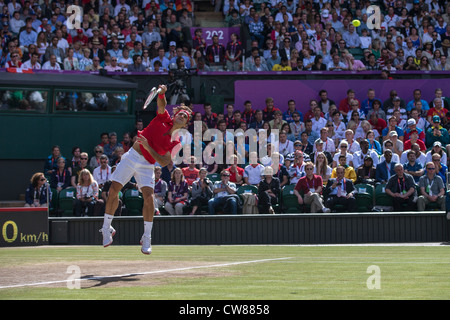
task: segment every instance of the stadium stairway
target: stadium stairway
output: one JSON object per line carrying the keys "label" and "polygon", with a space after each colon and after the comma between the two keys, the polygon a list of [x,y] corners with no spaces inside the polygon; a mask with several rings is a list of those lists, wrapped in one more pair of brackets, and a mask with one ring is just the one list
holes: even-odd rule
{"label": "stadium stairway", "polygon": [[196,0],[194,3],[194,7],[195,25],[199,27],[224,27],[224,18],[222,12],[215,12],[215,8],[212,5],[210,0]]}

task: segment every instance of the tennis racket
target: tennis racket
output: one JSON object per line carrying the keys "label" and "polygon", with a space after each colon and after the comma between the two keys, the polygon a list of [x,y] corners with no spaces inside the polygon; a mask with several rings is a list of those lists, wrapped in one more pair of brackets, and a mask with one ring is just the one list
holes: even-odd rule
{"label": "tennis racket", "polygon": [[162,90],[155,87],[153,87],[150,92],[143,106],[143,110],[145,110],[159,93],[161,93]]}

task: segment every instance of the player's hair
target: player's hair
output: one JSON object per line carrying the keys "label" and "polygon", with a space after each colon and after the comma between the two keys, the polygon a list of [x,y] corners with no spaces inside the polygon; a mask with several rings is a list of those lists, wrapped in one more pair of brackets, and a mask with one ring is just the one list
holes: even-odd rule
{"label": "player's hair", "polygon": [[192,109],[184,104],[185,103],[182,103],[178,106],[173,108],[173,113],[174,115],[178,112],[182,110],[188,112],[190,118],[192,118],[193,114]]}

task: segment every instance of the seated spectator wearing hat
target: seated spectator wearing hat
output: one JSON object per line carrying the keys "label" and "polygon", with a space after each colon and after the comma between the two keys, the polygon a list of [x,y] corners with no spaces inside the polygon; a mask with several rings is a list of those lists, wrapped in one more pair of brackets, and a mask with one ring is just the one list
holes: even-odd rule
{"label": "seated spectator wearing hat", "polygon": [[431,148],[436,141],[442,142],[440,143],[445,146],[450,143],[450,139],[449,134],[447,130],[441,126],[441,121],[439,117],[440,116],[434,116],[432,121],[431,126],[427,131],[426,134],[426,138],[425,140],[427,148]]}
{"label": "seated spectator wearing hat", "polygon": [[426,153],[426,162],[431,162],[435,154],[437,154],[439,155],[441,164],[446,166],[447,164],[447,154],[445,149],[439,141],[435,141],[431,149]]}
{"label": "seated spectator wearing hat", "polygon": [[408,150],[411,149],[411,146],[416,143],[419,145],[420,149],[422,152],[426,152],[426,148],[427,150],[425,143],[420,139],[419,138],[419,134],[417,130],[415,129],[414,129],[410,131],[408,140],[404,142],[404,150]]}
{"label": "seated spectator wearing hat", "polygon": [[90,53],[90,57],[93,61],[94,57],[98,57],[100,60],[100,62],[104,61],[104,55],[105,53],[103,49],[101,49],[101,47],[102,43],[97,39],[93,39],[91,43],[92,44],[92,48]]}
{"label": "seated spectator wearing hat", "polygon": [[407,141],[411,138],[410,137],[411,132],[415,130],[419,135],[419,139],[425,142],[425,132],[421,129],[417,127],[417,124],[416,119],[410,117],[406,123],[406,127],[403,132],[404,132],[405,141]]}

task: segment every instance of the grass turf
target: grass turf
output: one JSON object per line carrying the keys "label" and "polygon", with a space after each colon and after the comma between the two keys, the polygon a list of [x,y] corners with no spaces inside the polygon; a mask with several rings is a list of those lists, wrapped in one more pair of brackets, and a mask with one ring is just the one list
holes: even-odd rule
{"label": "grass turf", "polygon": [[[0,287],[15,273],[11,267],[30,267],[46,265],[75,265],[79,262],[126,263],[131,266],[138,263],[154,264],[163,261],[170,266],[170,262],[179,264],[176,268],[183,268],[183,263],[194,263],[201,266],[213,263],[215,267],[190,269],[188,276],[182,273],[175,277],[169,275],[175,272],[161,273],[154,282],[152,274],[144,275],[145,281],[135,276],[119,277],[103,283],[96,280],[83,281],[80,289],[69,290],[64,282],[56,286],[27,286],[0,289],[0,299],[42,299],[46,300],[69,299],[100,299],[211,300],[296,300],[309,299],[334,300],[338,299],[383,300],[437,300],[450,298],[450,286],[448,268],[450,261],[450,247],[446,246],[407,246],[154,246],[152,256],[141,255],[137,246],[112,246],[106,249],[96,246],[37,247],[31,248],[0,248]],[[367,281],[381,285],[379,289],[368,289]],[[371,266],[379,267],[379,275],[374,273],[367,269]],[[115,274],[125,274],[126,270],[118,270]],[[370,281],[377,275],[378,282]],[[37,273],[35,282],[41,281]],[[277,260],[257,261],[267,259],[281,259]],[[46,273],[52,273],[51,266]]]}

